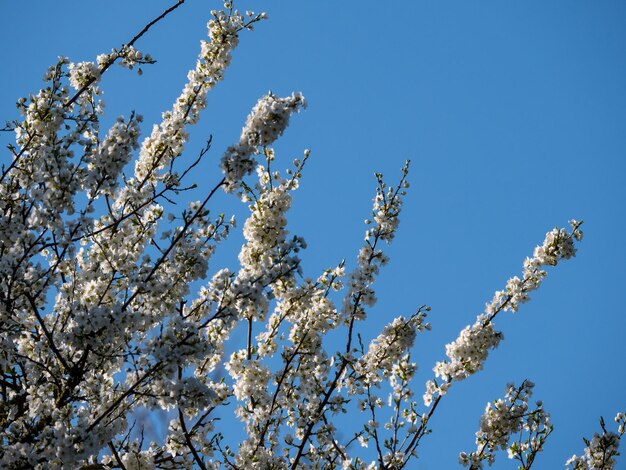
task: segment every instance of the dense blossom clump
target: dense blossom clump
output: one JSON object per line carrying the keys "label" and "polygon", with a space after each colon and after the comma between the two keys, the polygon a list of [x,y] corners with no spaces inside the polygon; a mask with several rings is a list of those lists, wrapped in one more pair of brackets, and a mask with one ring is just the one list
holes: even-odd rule
{"label": "dense blossom clump", "polygon": [[592,440],[583,439],[586,445],[583,456],[573,455],[566,463],[567,468],[573,470],[610,470],[615,468],[616,462],[615,457],[620,455],[618,450],[620,441],[626,430],[626,414],[621,412],[616,415],[614,420],[618,425],[617,432],[608,431],[606,427],[603,419],[600,419],[602,434],[594,433]]}
{"label": "dense blossom clump", "polygon": [[459,457],[460,463],[473,469],[483,468],[483,461],[491,465],[495,462],[495,450],[507,450],[508,458],[519,460],[524,469],[530,468],[538,452],[542,450],[545,442],[553,428],[550,422],[549,414],[544,411],[542,402],[536,402],[536,409],[530,409],[529,403],[534,385],[531,381],[525,380],[518,388],[511,384],[507,385],[505,398],[487,404],[485,411],[480,420],[480,428],[476,435],[477,450],[469,453],[462,452]]}
{"label": "dense blossom clump", "polygon": [[100,79],[100,70],[97,64],[90,62],[82,62],[77,64],[73,63],[69,64],[69,81],[73,88],[79,91],[82,87]]}
{"label": "dense blossom clump", "polygon": [[430,325],[424,322],[426,315],[420,311],[408,319],[401,316],[395,319],[383,329],[382,333],[371,342],[367,351],[360,359],[355,367],[362,377],[363,381],[374,384],[381,381],[379,371],[388,378],[393,372],[395,367],[412,347],[418,331],[430,330]]}
{"label": "dense blossom clump", "polygon": [[222,158],[221,167],[226,179],[226,191],[231,192],[239,188],[242,178],[253,171],[255,164],[254,156],[260,152],[259,148],[269,147],[284,131],[288,125],[292,113],[297,112],[306,107],[306,102],[301,93],[293,93],[290,97],[280,98],[271,93],[260,99],[252,110],[241,133],[240,142],[228,148]]}

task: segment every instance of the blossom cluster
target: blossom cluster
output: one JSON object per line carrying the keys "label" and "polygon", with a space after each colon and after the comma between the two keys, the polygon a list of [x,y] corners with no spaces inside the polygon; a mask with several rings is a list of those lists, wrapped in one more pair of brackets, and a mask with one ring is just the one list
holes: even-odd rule
{"label": "blossom cluster", "polygon": [[602,434],[594,433],[592,440],[583,439],[586,445],[583,456],[573,455],[566,463],[567,468],[574,470],[610,470],[615,468],[616,462],[615,457],[620,455],[618,450],[620,441],[626,430],[626,413],[618,412],[614,419],[618,426],[617,432],[608,431],[602,418],[600,420],[602,430]]}
{"label": "blossom cluster", "polygon": [[[412,347],[418,332],[431,329],[430,324],[425,322],[426,314],[420,310],[416,314],[407,319],[401,316],[395,319],[385,327],[379,336],[372,340],[366,353],[362,356],[354,367],[359,377],[359,381],[369,384],[378,384],[383,378],[388,378],[394,374],[394,369]],[[425,311],[431,310],[425,307]]]}
{"label": "blossom cluster", "polygon": [[473,325],[464,328],[457,339],[445,346],[448,359],[437,363],[434,368],[435,375],[444,382],[438,386],[435,381],[428,381],[424,401],[428,407],[436,394],[445,394],[451,382],[462,380],[482,369],[491,349],[497,347],[504,335],[494,329],[493,321],[497,314],[503,311],[517,312],[520,304],[529,300],[529,293],[538,288],[547,274],[543,266],[555,266],[560,260],[569,259],[575,255],[574,240],[581,240],[583,235],[580,229],[582,222],[571,220],[571,233],[563,228],[548,232],[542,245],[536,247],[532,258],[526,258],[523,267],[523,278],[513,277],[507,282],[505,290],[496,292],[492,301],[486,305],[484,313],[480,314]]}
{"label": "blossom cluster", "polygon": [[[459,457],[460,463],[473,469],[483,469],[483,461],[491,465],[495,462],[495,451],[499,449],[507,451],[509,458],[519,460],[525,469],[530,467],[537,453],[542,450],[544,442],[553,429],[548,414],[544,411],[542,402],[538,401],[534,410],[529,409],[529,403],[534,385],[531,381],[525,380],[518,388],[511,384],[507,385],[505,398],[487,404],[485,411],[480,420],[480,428],[476,435],[477,450],[469,453],[462,452]],[[511,440],[516,433],[520,435],[519,439]],[[521,438],[524,432],[528,433],[526,439]]]}
{"label": "blossom cluster", "polygon": [[100,70],[97,64],[93,62],[81,62],[77,64],[73,63],[69,64],[69,68],[70,78],[69,76],[70,83],[75,90],[79,90],[84,86],[86,86],[100,79]]}
{"label": "blossom cluster", "polygon": [[366,319],[364,306],[373,306],[376,302],[376,295],[371,286],[381,267],[387,264],[388,257],[379,246],[379,242],[390,243],[393,239],[399,223],[399,216],[402,205],[402,198],[410,184],[405,180],[408,173],[409,161],[407,161],[402,171],[402,177],[397,186],[388,186],[382,179],[382,174],[376,173],[378,185],[373,203],[371,220],[366,218],[365,224],[372,226],[365,233],[365,243],[360,249],[357,260],[357,266],[347,279],[348,290],[344,298],[342,314],[345,323]]}
{"label": "blossom cluster", "polygon": [[461,380],[481,369],[488,355],[488,351],[498,346],[503,337],[502,333],[495,330],[492,323],[486,315],[480,315],[472,326],[468,326],[463,329],[455,341],[446,345],[446,355],[452,360],[449,362],[438,362],[434,370],[437,376],[442,378],[444,381]]}
{"label": "blossom cluster", "polygon": [[188,73],[188,81],[170,111],[163,113],[161,124],[154,126],[151,135],[143,142],[139,156],[135,166],[135,176],[138,190],[147,185],[145,181],[158,178],[156,172],[168,167],[171,161],[181,155],[184,143],[189,139],[185,127],[189,124],[196,124],[200,111],[206,107],[206,96],[209,90],[222,80],[225,69],[231,64],[232,52],[239,42],[238,34],[244,26],[245,20],[243,16],[237,13],[230,15],[224,12],[215,12],[215,18],[208,23],[208,31],[211,41],[202,41],[200,54],[195,68]]}
{"label": "blossom cluster", "polygon": [[150,54],[145,54],[138,50],[132,45],[126,44],[119,50],[113,48],[111,52],[107,54],[99,54],[96,61],[101,70],[120,59],[118,63],[121,66],[132,70],[135,65],[142,64],[150,64],[155,63],[155,61]]}
{"label": "blossom cluster", "polygon": [[543,266],[556,266],[560,260],[573,258],[576,252],[574,241],[581,241],[584,233],[580,229],[582,221],[572,220],[569,223],[571,227],[571,233],[563,228],[556,228],[547,233],[543,244],[536,247],[532,257],[526,259],[523,264],[523,279],[516,276],[508,281],[505,290],[496,292],[494,298],[486,307],[485,314],[492,316],[502,310],[516,312],[520,304],[528,301],[530,292],[538,288],[547,274]]}
{"label": "blossom cluster", "polygon": [[[37,94],[17,101],[24,120],[13,124],[19,149],[11,147],[14,162],[3,168],[0,195],[0,278],[2,297],[2,371],[13,371],[3,377],[0,441],[0,465],[55,468],[73,466],[99,455],[108,442],[115,453],[104,460],[132,468],[159,455],[160,449],[143,450],[136,439],[122,438],[128,430],[127,414],[132,407],[165,408],[180,407],[188,417],[199,409],[211,409],[226,398],[219,386],[201,375],[193,377],[179,369],[212,356],[211,343],[202,341],[201,330],[206,326],[182,307],[191,282],[206,275],[208,258],[230,227],[221,217],[212,222],[202,202],[183,211],[181,226],[173,229],[164,248],[157,245],[158,224],[165,211],[156,200],[179,188],[178,178],[167,166],[180,155],[187,137],[185,127],[197,120],[207,90],[221,79],[240,30],[251,26],[261,15],[246,18],[229,8],[209,24],[211,42],[204,42],[198,64],[178,101],[141,147],[134,177],[120,181],[123,169],[139,146],[140,115],[118,119],[104,138],[100,138],[99,119],[103,109],[98,84],[104,72],[115,60],[127,67],[154,61],[129,45],[93,61],[74,64],[64,57],[44,75],[48,85]],[[93,219],[92,214],[100,197],[106,196],[105,214]],[[186,464],[190,454],[172,457],[172,462]],[[197,423],[196,430],[207,430],[205,419]],[[192,442],[198,438],[193,432],[184,437]]]}
{"label": "blossom cluster", "polygon": [[[250,335],[247,348],[234,352],[225,367],[234,380],[233,391],[241,404],[236,413],[246,424],[248,437],[240,446],[236,459],[238,466],[247,467],[285,466],[285,461],[275,454],[282,424],[302,430],[319,402],[318,383],[328,371],[328,360],[322,348],[322,333],[336,326],[337,311],[328,299],[328,289],[340,289],[338,278],[343,275],[343,268],[329,270],[315,282],[308,281],[297,287],[295,275],[299,270],[299,260],[294,254],[306,245],[301,237],[287,238],[285,213],[291,202],[290,192],[298,187],[298,176],[309,155],[306,151],[304,159],[295,161],[296,167],[291,178],[283,179],[278,172],[269,173],[266,168],[259,166],[257,170],[258,180],[255,193],[248,187],[251,214],[244,224],[244,235],[247,241],[242,248],[239,257],[241,269],[235,281],[235,287],[246,292],[245,299],[236,305],[238,313],[249,322],[248,328],[252,328],[253,322],[266,322],[266,328],[256,336],[255,342]],[[286,367],[278,373],[271,373],[267,361],[276,353],[279,343],[285,339],[283,328],[290,324],[288,338],[292,345],[281,352]],[[267,321],[265,317],[271,298],[277,299],[276,308]],[[274,159],[273,151],[264,149],[268,163]],[[272,289],[265,294],[259,287],[265,287]],[[293,384],[298,382],[297,393]]]}
{"label": "blossom cluster", "polygon": [[117,186],[118,179],[124,167],[132,157],[132,152],[138,148],[138,138],[140,134],[139,125],[142,121],[142,117],[133,115],[127,123],[123,118],[119,117],[104,139],[86,158],[88,171],[83,184],[90,199],[95,199],[102,195],[112,196]]}
{"label": "blossom cluster", "polygon": [[226,150],[221,161],[221,167],[226,179],[225,190],[229,192],[237,190],[243,177],[249,174],[253,171],[255,164],[254,156],[260,152],[259,147],[264,148],[270,146],[284,131],[288,125],[292,113],[297,112],[306,107],[306,102],[301,93],[294,93],[288,97],[280,98],[270,92],[259,100],[250,113],[242,130],[239,142]]}

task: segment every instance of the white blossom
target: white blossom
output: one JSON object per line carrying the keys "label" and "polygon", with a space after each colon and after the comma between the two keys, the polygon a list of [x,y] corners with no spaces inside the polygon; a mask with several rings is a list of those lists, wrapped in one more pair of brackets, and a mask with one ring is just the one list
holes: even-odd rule
{"label": "white blossom", "polygon": [[617,432],[608,431],[602,418],[600,420],[602,430],[602,434],[594,433],[592,440],[583,439],[586,445],[583,456],[574,455],[566,462],[566,466],[572,470],[609,470],[615,468],[616,462],[615,457],[620,455],[618,450],[620,441],[625,431],[626,416],[620,412],[615,416],[615,421],[618,425]]}
{"label": "white blossom", "polygon": [[100,70],[97,64],[93,62],[82,62],[77,64],[71,63],[69,65],[70,78],[70,83],[75,90],[79,90],[83,87],[100,79]]}
{"label": "white blossom", "polygon": [[537,407],[533,410],[528,407],[534,385],[531,381],[525,380],[518,388],[512,384],[507,385],[505,399],[499,399],[487,404],[485,411],[480,420],[480,428],[476,435],[477,450],[469,453],[462,452],[459,457],[460,463],[473,469],[483,468],[483,461],[491,465],[495,462],[495,453],[498,449],[507,450],[508,458],[520,460],[524,468],[530,468],[538,452],[542,451],[545,440],[552,431],[552,426],[549,419],[549,414],[544,411],[542,403],[537,401]]}
{"label": "white blossom", "polygon": [[[538,288],[547,274],[542,266],[548,265],[555,266],[560,260],[572,258],[575,254],[574,241],[582,239],[582,233],[579,228],[582,222],[571,220],[572,231],[568,232],[564,229],[554,229],[548,233],[542,245],[535,248],[533,257],[524,260],[523,278],[513,277],[507,283],[505,290],[496,292],[492,301],[486,305],[485,313],[479,315],[473,325],[464,328],[457,339],[446,346],[446,354],[449,359],[437,363],[434,369],[435,374],[445,382],[457,381],[462,380],[482,369],[487,358],[490,350],[498,346],[503,337],[502,333],[495,330],[493,324],[493,320],[500,311],[509,311],[516,312],[520,304],[528,300],[530,292]],[[432,388],[425,396],[425,402],[432,402]]]}
{"label": "white blossom", "polygon": [[255,164],[254,156],[260,152],[259,147],[263,148],[271,145],[284,131],[288,125],[291,114],[297,112],[306,107],[306,102],[301,93],[293,93],[290,97],[280,98],[269,92],[266,96],[262,97],[253,108],[242,130],[239,143],[228,148],[222,158],[221,167],[225,175],[226,183],[225,190],[231,192],[239,188],[242,178],[253,171]]}

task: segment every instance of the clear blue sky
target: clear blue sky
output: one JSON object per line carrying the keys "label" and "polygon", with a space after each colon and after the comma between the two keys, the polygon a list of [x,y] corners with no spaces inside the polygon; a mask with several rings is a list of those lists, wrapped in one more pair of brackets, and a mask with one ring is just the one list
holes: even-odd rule
{"label": "clear blue sky", "polygon": [[[626,293],[626,53],[626,3],[618,1],[415,1],[319,1],[238,0],[240,9],[267,10],[270,19],[244,35],[224,82],[209,95],[209,107],[192,133],[190,156],[213,133],[213,150],[198,175],[198,183],[212,186],[218,180],[217,163],[224,148],[236,140],[249,109],[269,89],[280,95],[301,90],[309,100],[309,110],[297,117],[277,148],[278,158],[287,163],[307,147],[313,151],[290,217],[290,229],[306,239],[310,248],[303,254],[305,274],[312,277],[344,258],[353,266],[373,196],[375,170],[395,181],[406,157],[412,159],[411,184],[397,238],[389,250],[391,261],[377,282],[379,302],[370,313],[371,335],[396,315],[412,313],[420,304],[431,304],[433,331],[418,338],[414,356],[420,366],[418,397],[434,363],[444,356],[444,345],[453,340],[512,275],[520,274],[522,262],[543,239],[545,232],[574,218],[585,219],[585,236],[576,258],[550,270],[548,278],[530,303],[496,323],[506,338],[488,360],[485,371],[452,388],[431,422],[435,432],[425,439],[415,469],[456,469],[458,451],[473,449],[478,420],[487,401],[501,396],[506,382],[528,378],[536,382],[535,398],[542,399],[556,426],[536,469],[561,468],[570,454],[582,452],[581,436],[592,436],[601,414],[608,420],[626,408],[626,315],[623,298]],[[2,121],[15,118],[15,99],[38,90],[44,69],[62,54],[74,61],[91,60],[128,40],[145,23],[171,3],[158,0],[90,2],[72,0],[53,2],[25,0],[0,4],[1,73],[0,104]],[[159,60],[140,77],[117,67],[102,82],[109,121],[134,109],[144,115],[147,131],[178,94],[194,61],[211,9],[219,7],[218,1],[188,0],[186,4],[136,46]],[[214,209],[230,211],[232,203],[221,197]],[[235,259],[224,255],[211,266],[216,270]],[[494,468],[514,468],[503,457]],[[240,240],[236,236],[229,245],[234,253]],[[617,467],[626,469],[626,457]]]}

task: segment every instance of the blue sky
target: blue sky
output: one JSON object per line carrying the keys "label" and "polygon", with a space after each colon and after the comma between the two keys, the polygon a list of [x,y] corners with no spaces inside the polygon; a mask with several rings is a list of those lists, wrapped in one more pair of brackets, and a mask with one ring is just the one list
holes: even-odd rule
{"label": "blue sky", "polygon": [[[208,96],[209,107],[191,133],[190,156],[213,134],[213,150],[197,175],[199,184],[211,187],[219,180],[217,163],[222,151],[236,140],[251,106],[270,89],[280,96],[302,90],[310,104],[305,113],[296,116],[275,150],[286,165],[308,147],[312,152],[290,216],[290,229],[307,240],[309,247],[303,255],[304,274],[312,277],[345,258],[351,268],[362,240],[363,220],[369,214],[377,170],[395,182],[405,159],[412,159],[409,190],[397,238],[388,250],[391,260],[377,282],[378,304],[370,312],[371,335],[397,315],[411,313],[422,304],[432,305],[432,332],[418,338],[414,356],[421,367],[415,392],[420,397],[433,364],[444,356],[444,345],[455,338],[511,276],[520,274],[522,261],[555,225],[565,226],[570,218],[585,219],[585,236],[576,258],[551,269],[543,286],[517,314],[503,317],[496,323],[506,338],[491,355],[483,372],[452,388],[431,422],[435,432],[424,441],[416,469],[455,468],[459,450],[472,450],[479,417],[487,401],[501,396],[508,381],[534,380],[536,399],[542,399],[556,427],[536,468],[560,468],[569,455],[582,452],[582,437],[597,431],[600,414],[608,420],[626,408],[625,335],[626,251],[623,239],[626,231],[626,54],[626,2],[610,1],[443,2],[404,0],[393,2],[364,0],[359,2],[239,0],[239,8],[268,12],[270,19],[243,36],[225,80]],[[74,0],[55,2],[25,0],[0,4],[1,73],[0,120],[15,118],[15,100],[39,89],[45,68],[63,54],[74,61],[91,60],[128,40],[144,24],[170,4],[160,0],[89,2]],[[144,115],[146,131],[172,103],[195,60],[210,12],[219,1],[191,0],[136,45],[159,61],[140,76],[117,67],[102,81],[108,121],[134,110]],[[233,237],[226,253],[217,258],[212,268],[233,262],[240,239]],[[241,211],[223,196],[216,201],[215,211]],[[515,468],[502,457],[494,468]],[[7,135],[0,135],[2,146],[9,142]]]}

